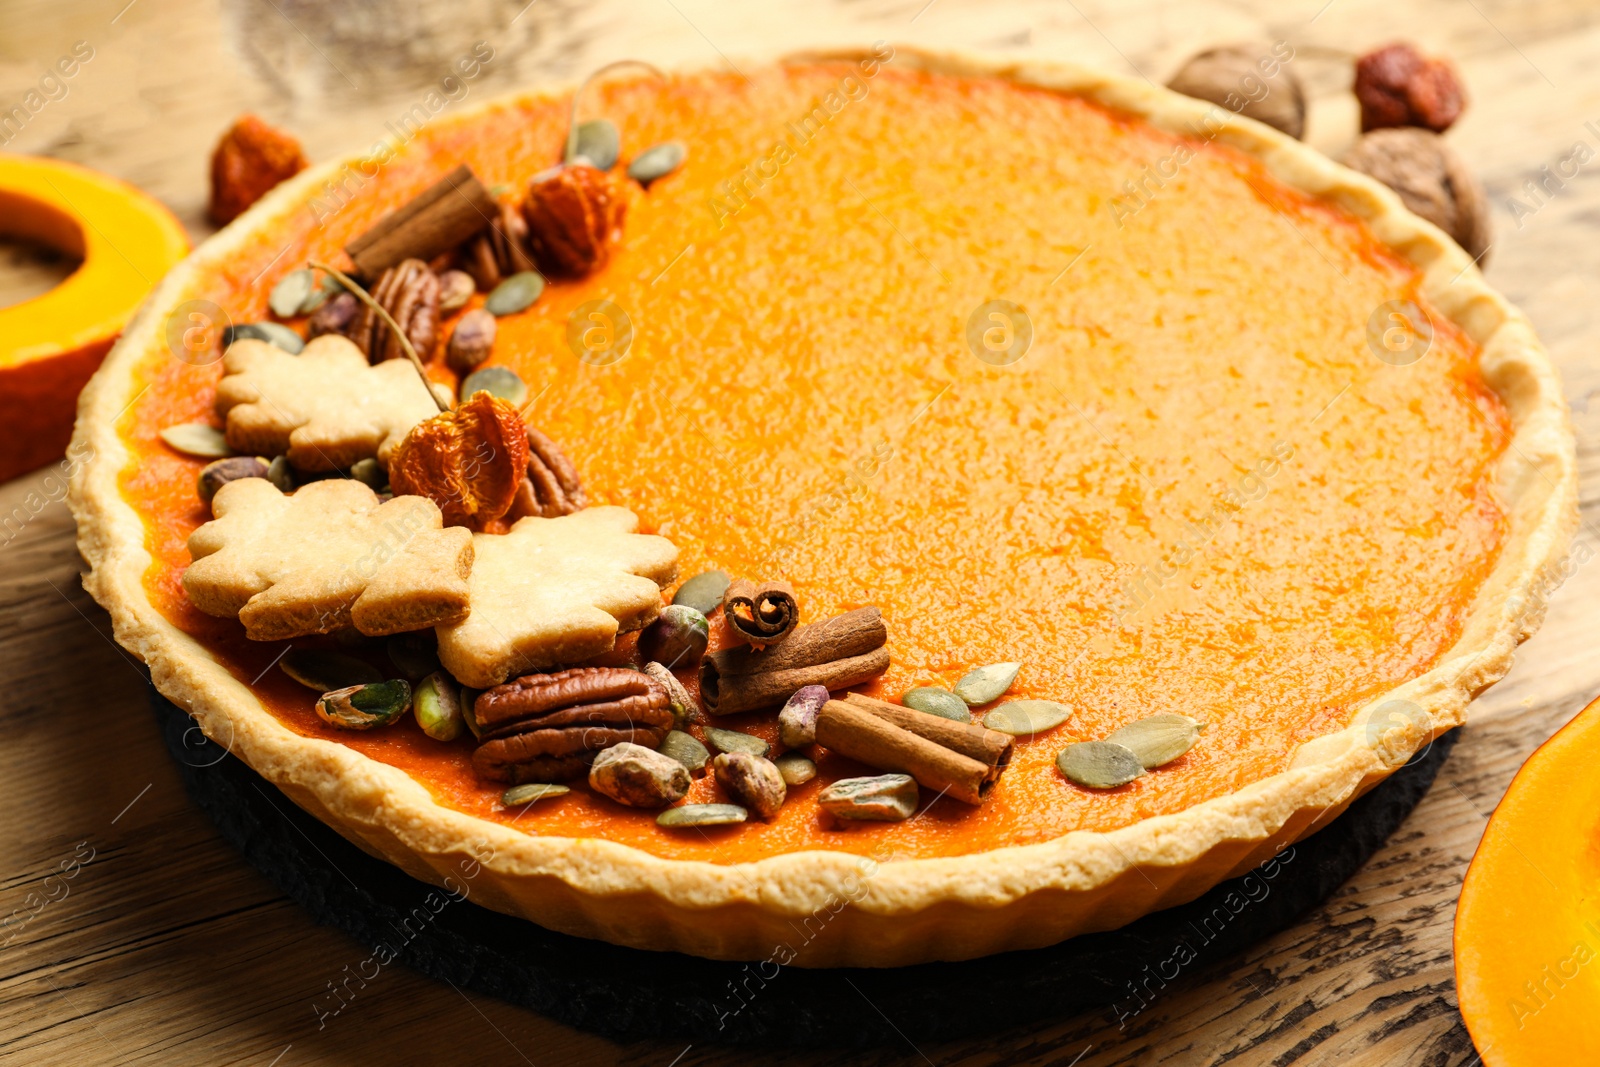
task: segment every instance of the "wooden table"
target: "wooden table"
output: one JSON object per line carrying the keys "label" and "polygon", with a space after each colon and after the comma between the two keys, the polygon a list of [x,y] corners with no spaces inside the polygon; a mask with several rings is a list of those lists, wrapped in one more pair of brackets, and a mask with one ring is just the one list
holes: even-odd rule
{"label": "wooden table", "polygon": [[[496,50],[474,98],[546,78],[569,78],[619,56],[711,65],[811,43],[887,40],[1069,58],[1163,81],[1188,51],[1245,37],[1289,40],[1314,98],[1309,141],[1336,154],[1353,136],[1348,56],[1394,38],[1411,38],[1457,58],[1475,99],[1451,139],[1489,186],[1497,231],[1488,277],[1532,315],[1567,381],[1585,476],[1585,544],[1595,545],[1600,376],[1600,242],[1594,241],[1600,179],[1583,171],[1517,222],[1507,201],[1580,140],[1600,150],[1600,43],[1600,12],[1572,0],[1142,0],[1138,3],[956,0],[788,0],[746,6],[700,0],[462,0],[349,5],[283,0],[3,0],[0,101],[8,109],[77,39],[91,42],[95,56],[6,148],[82,161],[140,185],[166,201],[201,239],[206,154],[222,127],[246,108],[299,132],[314,159],[373,141],[480,39]],[[357,943],[313,924],[240,859],[185,798],[147,707],[142,669],[109,639],[109,620],[80,589],[71,518],[56,500],[0,549],[0,799],[0,913],[11,914],[63,860],[93,858],[0,949],[0,1061],[8,1063],[242,1063],[268,1065],[431,1062],[693,1064],[746,1062],[749,1053],[681,1042],[613,1043],[391,966],[322,1030],[311,1005],[342,966],[366,955]],[[1241,1064],[1463,1065],[1477,1060],[1454,1003],[1450,936],[1458,887],[1487,817],[1525,756],[1600,690],[1600,659],[1588,654],[1600,566],[1582,566],[1552,598],[1548,619],[1509,677],[1481,699],[1435,787],[1397,835],[1346,887],[1298,925],[1222,966],[1181,977],[1125,1032],[1101,1014],[960,1042],[858,1054],[765,1052],[780,1063]],[[0,256],[0,297],[35,292],[51,272],[12,247]],[[0,488],[0,515],[50,485],[36,475]]]}

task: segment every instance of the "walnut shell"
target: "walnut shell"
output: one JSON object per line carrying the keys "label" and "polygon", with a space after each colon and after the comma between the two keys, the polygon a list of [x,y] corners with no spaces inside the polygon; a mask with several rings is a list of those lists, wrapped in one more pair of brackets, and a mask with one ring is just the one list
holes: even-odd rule
{"label": "walnut shell", "polygon": [[1364,134],[1344,160],[1345,164],[1382,182],[1397,193],[1408,209],[1445,231],[1482,266],[1491,242],[1488,201],[1478,180],[1438,134],[1416,127],[1381,128]]}
{"label": "walnut shell", "polygon": [[1269,45],[1261,44],[1235,44],[1205,50],[1191,57],[1168,82],[1168,88],[1188,96],[1213,102],[1229,110],[1269,125],[1299,140],[1304,132],[1306,108],[1304,92],[1297,76]]}

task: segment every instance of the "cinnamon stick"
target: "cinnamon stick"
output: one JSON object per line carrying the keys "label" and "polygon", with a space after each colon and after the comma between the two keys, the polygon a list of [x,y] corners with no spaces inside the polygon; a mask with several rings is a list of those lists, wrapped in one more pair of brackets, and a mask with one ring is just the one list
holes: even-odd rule
{"label": "cinnamon stick", "polygon": [[732,581],[724,595],[724,614],[734,634],[756,648],[762,648],[782,641],[795,627],[799,615],[795,592],[790,583],[780,580],[757,582],[742,578]]}
{"label": "cinnamon stick", "polygon": [[1005,770],[1013,754],[1015,739],[1010,735],[986,728],[976,723],[963,723],[855,693],[848,693],[844,700],[898,727],[983,763],[989,768],[988,779],[993,780]]}
{"label": "cinnamon stick", "polygon": [[414,258],[426,261],[463,243],[487,228],[500,209],[495,200],[467,166],[463,164],[396,210],[384,215],[373,227],[349,243],[344,249],[361,274],[371,281],[405,259]]}
{"label": "cinnamon stick", "polygon": [[866,607],[796,629],[780,643],[766,650],[743,647],[726,648],[705,657],[701,664],[700,691],[703,703],[710,714],[731,714],[780,704],[804,685],[822,685],[830,689],[842,689],[868,680],[888,669],[887,630],[877,607]]}
{"label": "cinnamon stick", "polygon": [[994,780],[989,765],[900,727],[859,705],[831,699],[820,710],[817,721],[816,741],[825,747],[878,770],[908,774],[923,786],[971,805],[979,805]]}

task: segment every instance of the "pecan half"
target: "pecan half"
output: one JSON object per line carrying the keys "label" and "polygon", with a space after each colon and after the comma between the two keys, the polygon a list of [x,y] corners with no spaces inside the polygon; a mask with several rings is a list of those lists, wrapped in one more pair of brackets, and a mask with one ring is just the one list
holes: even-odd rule
{"label": "pecan half", "polygon": [[395,495],[420,495],[432,500],[441,508],[445,525],[458,525],[479,530],[506,515],[514,504],[528,463],[528,437],[517,408],[509,402],[481,390],[452,410],[425,420],[414,427],[389,458],[390,484]]}
{"label": "pecan half", "polygon": [[517,205],[503,203],[487,231],[473,239],[465,248],[463,257],[465,269],[472,275],[480,291],[490,291],[505,278],[513,274],[534,269],[534,263],[528,248],[528,226]]}
{"label": "pecan half", "polygon": [[[438,336],[440,283],[437,275],[420,259],[408,259],[385,271],[371,290],[372,297],[390,314],[405,333],[421,359],[430,360]],[[368,356],[373,363],[406,356],[398,340],[380,316],[364,304],[350,329],[349,336]]]}
{"label": "pecan half", "polygon": [[519,485],[515,499],[506,517],[511,521],[530,516],[550,518],[573,513],[586,507],[586,498],[575,467],[554,442],[535,427],[527,426],[529,456],[526,476]]}
{"label": "pecan half", "polygon": [[249,114],[240,117],[222,137],[214,150],[211,162],[211,194],[208,212],[214,223],[225,225],[241,214],[277,184],[306,168],[308,162],[297,139]]}
{"label": "pecan half", "polygon": [[656,749],[672,726],[673,716],[666,690],[646,674],[622,668],[576,668],[548,674],[527,675],[486,691],[477,698],[474,709],[482,740],[472,759],[477,772],[488,780],[511,783],[561,781],[582,776],[600,751],[625,741]]}
{"label": "pecan half", "polygon": [[611,176],[584,161],[560,165],[536,176],[530,183],[522,209],[529,231],[528,244],[539,268],[548,274],[579,278],[605,267],[620,236],[627,207],[626,192]]}

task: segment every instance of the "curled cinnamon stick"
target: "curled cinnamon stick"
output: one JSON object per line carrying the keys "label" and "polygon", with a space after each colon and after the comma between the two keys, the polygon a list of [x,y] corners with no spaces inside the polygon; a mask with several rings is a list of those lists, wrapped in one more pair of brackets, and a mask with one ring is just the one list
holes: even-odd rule
{"label": "curled cinnamon stick", "polygon": [[923,786],[971,805],[979,805],[994,779],[987,764],[902,728],[859,705],[830,699],[818,714],[816,740],[825,747],[878,770],[908,774]]}
{"label": "curled cinnamon stick", "polygon": [[410,258],[428,260],[468,240],[487,227],[499,206],[465,163],[390,213],[347,245],[345,250],[360,273],[375,281],[386,270]]}
{"label": "curled cinnamon stick", "polygon": [[896,726],[985,764],[989,768],[988,779],[992,781],[1005,770],[1013,754],[1015,741],[1011,735],[988,729],[977,723],[962,723],[855,693],[848,693],[844,700]]}
{"label": "curled cinnamon stick", "polygon": [[757,582],[742,578],[732,581],[724,595],[724,614],[733,632],[753,647],[761,648],[781,642],[795,628],[799,613],[794,589],[788,582],[780,580]]}
{"label": "curled cinnamon stick", "polygon": [[723,716],[779,704],[804,685],[822,685],[833,691],[864,682],[888,669],[887,630],[876,606],[854,610],[816,624],[797,627],[785,640],[767,650],[744,647],[727,648],[707,656],[701,664],[700,693],[707,712]]}

